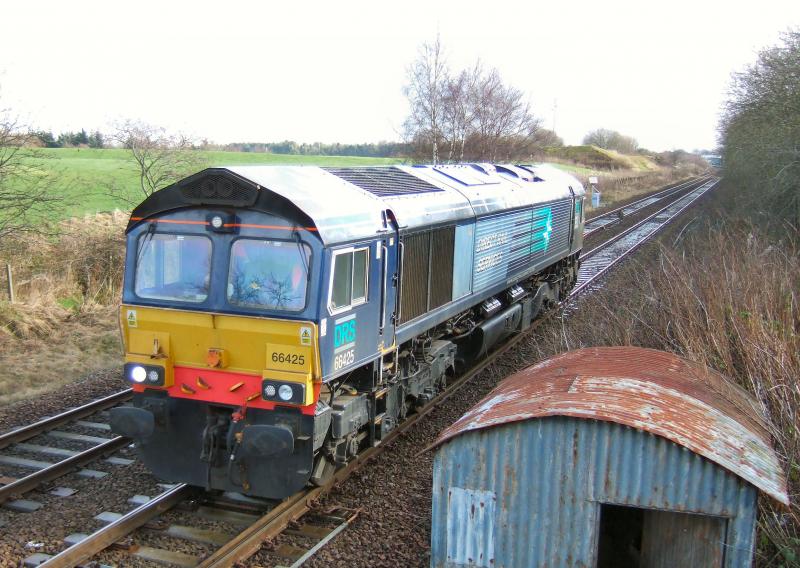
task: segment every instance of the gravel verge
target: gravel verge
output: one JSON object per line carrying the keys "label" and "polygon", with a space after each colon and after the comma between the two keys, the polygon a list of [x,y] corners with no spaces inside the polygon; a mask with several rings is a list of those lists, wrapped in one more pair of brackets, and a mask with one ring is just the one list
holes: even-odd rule
{"label": "gravel verge", "polygon": [[47,416],[51,416],[125,389],[127,386],[123,379],[121,368],[106,369],[94,372],[81,379],[45,394],[36,395],[35,397],[0,407],[0,432],[5,432],[15,428],[29,424]]}

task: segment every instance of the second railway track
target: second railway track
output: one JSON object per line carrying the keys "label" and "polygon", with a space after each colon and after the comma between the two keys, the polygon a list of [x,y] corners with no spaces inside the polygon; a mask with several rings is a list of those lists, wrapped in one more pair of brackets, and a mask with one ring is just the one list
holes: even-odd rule
{"label": "second railway track", "polygon": [[[80,470],[84,466],[110,455],[128,445],[131,441],[118,436],[111,438],[62,430],[71,427],[107,432],[107,423],[83,420],[127,401],[131,396],[130,388],[108,396],[0,435],[0,465],[21,472],[33,471],[12,476],[4,474],[0,480],[0,505],[43,485],[75,471],[87,477],[98,477],[105,473],[94,470]],[[65,448],[57,444],[59,440],[90,447],[81,449]],[[40,436],[50,440],[44,444],[33,444],[29,442]],[[50,458],[54,457],[65,458],[57,462],[43,461],[38,457]],[[28,502],[27,507],[36,507],[36,502]],[[131,460],[117,460],[118,465]]]}
{"label": "second railway track", "polygon": [[[254,522],[224,543],[220,543],[219,534],[185,527],[167,529],[166,533],[174,538],[198,539],[205,533],[207,544],[213,540],[219,548],[203,557],[184,554],[170,555],[170,551],[138,546],[123,547],[125,553],[147,559],[187,566],[229,566],[248,557],[258,550],[266,540],[274,538],[310,511],[318,499],[382,452],[393,440],[407,432],[416,423],[455,394],[474,377],[516,346],[527,336],[527,332],[513,337],[472,368],[451,382],[446,390],[429,404],[409,418],[380,445],[366,450],[342,469],[324,486],[310,488],[280,502],[244,504]],[[110,546],[120,547],[119,543],[143,526],[153,529],[153,520],[168,511],[180,507],[190,510],[213,507],[230,508],[231,504],[206,503],[196,490],[183,485],[169,487],[163,494],[145,502],[56,555],[41,559],[45,567],[75,566],[90,559]],[[717,184],[717,179],[710,178],[686,187],[669,189],[671,196],[681,195],[670,203],[585,254],[582,258],[583,266],[577,287],[564,303],[570,302],[587,291],[609,270],[657,233]],[[328,515],[337,520],[338,526],[322,528],[306,523],[299,527],[314,537],[310,539],[323,543],[343,530],[357,513],[351,512],[342,516]],[[321,544],[297,552],[299,562],[312,554]],[[656,203],[651,201],[638,210]],[[252,516],[257,510],[262,513],[256,517]]]}
{"label": "second railway track", "polygon": [[664,205],[672,198],[676,198],[701,186],[714,178],[710,176],[703,176],[690,179],[634,200],[621,206],[608,210],[601,210],[598,214],[586,219],[584,237],[586,238],[597,233],[606,231],[616,227],[624,220],[641,214],[658,205]]}

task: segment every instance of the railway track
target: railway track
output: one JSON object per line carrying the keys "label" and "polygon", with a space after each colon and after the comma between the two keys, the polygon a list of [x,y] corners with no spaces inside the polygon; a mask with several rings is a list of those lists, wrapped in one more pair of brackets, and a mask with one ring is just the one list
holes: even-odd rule
{"label": "railway track", "polygon": [[[129,445],[130,441],[122,437],[107,438],[61,430],[65,427],[71,426],[108,432],[109,428],[105,422],[83,420],[131,399],[131,390],[127,389],[81,406],[0,435],[0,449],[4,450],[0,455],[0,464],[14,468],[20,471],[33,470],[33,472],[16,477],[3,475],[0,479],[0,505],[74,471],[85,477],[98,477],[105,473],[94,470],[80,470],[83,466],[107,456]],[[92,444],[88,449],[76,450],[50,445],[33,444],[28,442],[40,436],[54,440],[65,440],[80,444]],[[52,462],[29,458],[24,455],[33,455],[47,457],[63,457],[60,461]],[[36,502],[20,502],[20,506],[29,508],[36,507]],[[118,463],[126,463],[132,460],[118,460]]]}
{"label": "railway track", "polygon": [[605,212],[587,219],[585,223],[584,238],[603,230],[619,224],[624,219],[641,212],[646,208],[653,206],[681,193],[691,191],[701,186],[711,180],[713,176],[704,176],[689,180],[646,196],[632,202]]}
{"label": "railway track", "polygon": [[620,261],[628,256],[665,226],[673,219],[679,215],[718,183],[718,178],[711,178],[692,189],[684,195],[646,217],[622,232],[610,238],[604,243],[585,253],[581,257],[581,269],[576,287],[573,291],[573,295],[579,294],[586,290],[604,274]]}
{"label": "railway track", "polygon": [[[125,551],[140,558],[175,565],[209,567],[231,566],[255,553],[264,543],[288,529],[317,542],[304,550],[296,550],[291,566],[298,566],[326,542],[343,530],[357,516],[358,510],[338,515],[328,515],[330,523],[324,527],[306,520],[318,499],[381,453],[393,440],[403,435],[432,411],[443,404],[495,361],[511,350],[527,337],[528,332],[516,335],[471,369],[456,379],[432,402],[404,422],[380,445],[366,450],[342,469],[324,486],[311,488],[279,502],[247,503],[245,510],[252,521],[242,531],[223,543],[220,534],[187,527],[161,527],[170,537],[201,539],[219,546],[212,554],[202,557],[144,547],[130,546]],[[178,507],[195,510],[217,506],[226,511],[236,507],[230,503],[210,502],[196,489],[180,484],[168,488],[164,493],[147,501],[54,556],[41,559],[41,566],[50,568],[79,565],[111,546],[120,547],[119,543],[143,527],[152,530],[152,521],[162,514]],[[716,185],[717,179],[702,180],[699,185],[668,188],[660,200],[689,191],[582,256],[582,268],[577,287],[561,304],[568,304],[587,291],[614,266],[641,246]],[[639,207],[637,211],[657,202],[651,201]],[[543,320],[538,320],[533,327],[540,325]],[[656,196],[651,196],[639,201],[643,202]]]}

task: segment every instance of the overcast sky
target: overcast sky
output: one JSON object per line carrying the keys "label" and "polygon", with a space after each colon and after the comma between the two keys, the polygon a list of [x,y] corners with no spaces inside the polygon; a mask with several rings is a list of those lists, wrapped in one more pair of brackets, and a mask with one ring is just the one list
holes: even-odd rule
{"label": "overcast sky", "polygon": [[3,103],[34,126],[55,131],[109,128],[116,120],[136,118],[218,142],[247,141],[356,142],[398,139],[408,107],[402,91],[407,69],[422,42],[432,41],[439,32],[452,68],[467,66],[479,58],[488,66],[497,66],[505,80],[528,93],[535,113],[569,143],[578,144],[587,131],[601,127],[618,130],[654,150],[710,148],[716,145],[716,123],[731,73],[752,62],[760,48],[778,43],[779,33],[800,25],[800,0],[764,0],[746,3],[712,1],[630,2],[610,1],[438,2],[432,1],[370,2],[179,2],[174,0],[119,2],[66,2],[13,2],[5,4],[0,22],[0,94]]}

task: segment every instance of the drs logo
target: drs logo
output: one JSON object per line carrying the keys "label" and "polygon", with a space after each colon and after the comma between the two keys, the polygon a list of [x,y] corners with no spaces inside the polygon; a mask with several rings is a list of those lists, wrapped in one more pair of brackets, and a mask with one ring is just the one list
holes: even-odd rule
{"label": "drs logo", "polygon": [[337,321],[334,330],[334,372],[342,369],[355,362],[356,324],[356,320],[353,315],[345,319]]}
{"label": "drs logo", "polygon": [[356,339],[356,322],[354,318],[352,320],[341,323],[335,326],[334,335],[334,349],[350,343],[354,343]]}

